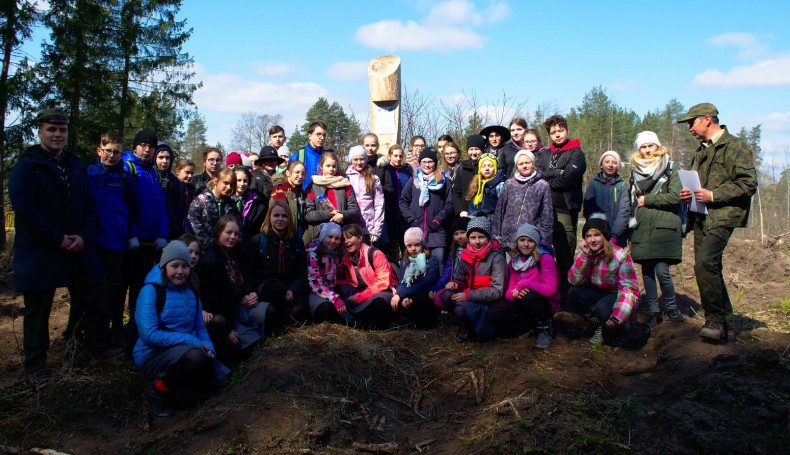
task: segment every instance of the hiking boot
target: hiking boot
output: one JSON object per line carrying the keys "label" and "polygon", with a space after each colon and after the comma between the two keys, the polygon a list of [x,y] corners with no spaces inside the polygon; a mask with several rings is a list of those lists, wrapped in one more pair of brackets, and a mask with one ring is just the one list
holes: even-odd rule
{"label": "hiking boot", "polygon": [[678,308],[674,308],[670,309],[665,312],[670,321],[675,323],[684,322],[684,318],[682,314],[679,310]]}
{"label": "hiking boot", "polygon": [[589,339],[589,343],[593,345],[598,344],[603,344],[602,325],[598,325],[595,329],[593,336]]}
{"label": "hiking boot", "polygon": [[717,321],[707,320],[704,325],[699,334],[700,337],[710,340],[715,341],[720,341],[725,338],[726,334],[723,324]]}
{"label": "hiking boot", "polygon": [[644,323],[649,327],[652,329],[653,328],[663,320],[660,312],[649,312],[646,318]]}
{"label": "hiking boot", "polygon": [[468,328],[465,326],[460,326],[457,331],[456,336],[456,341],[459,343],[463,343],[469,341],[470,336]]}
{"label": "hiking boot", "polygon": [[142,398],[149,410],[150,415],[156,418],[170,418],[173,414],[173,410],[166,406],[165,401],[166,394],[155,387],[154,382],[149,382],[143,394]]}
{"label": "hiking boot", "polygon": [[28,381],[34,388],[37,391],[44,389],[48,384],[52,376],[51,371],[47,368],[43,366],[29,370],[26,372]]}
{"label": "hiking boot", "polygon": [[535,343],[535,347],[541,349],[547,349],[550,345],[552,341],[552,335],[549,330],[540,330]]}

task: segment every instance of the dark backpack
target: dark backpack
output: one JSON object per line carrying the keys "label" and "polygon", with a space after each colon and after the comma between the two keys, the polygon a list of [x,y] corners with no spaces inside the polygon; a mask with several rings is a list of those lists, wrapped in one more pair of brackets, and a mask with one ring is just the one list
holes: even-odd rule
{"label": "dark backpack", "polygon": [[[134,347],[139,337],[139,332],[133,315],[132,314],[127,325],[124,329],[123,344],[124,351],[127,358],[131,358]],[[151,286],[154,288],[156,297],[155,306],[157,316],[161,315],[166,302],[166,290],[164,286],[157,283],[147,283],[146,286]],[[170,330],[160,325],[161,329],[168,331]],[[200,299],[197,295],[196,298]]]}

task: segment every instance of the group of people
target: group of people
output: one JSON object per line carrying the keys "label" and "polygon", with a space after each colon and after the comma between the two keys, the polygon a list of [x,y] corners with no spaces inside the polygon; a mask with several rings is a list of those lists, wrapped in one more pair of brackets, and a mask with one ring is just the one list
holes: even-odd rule
{"label": "group of people", "polygon": [[[549,348],[553,338],[552,318],[561,306],[582,315],[589,323],[590,342],[624,346],[637,306],[645,310],[645,323],[653,327],[665,317],[682,323],[668,266],[681,262],[682,236],[694,231],[697,278],[707,321],[699,334],[705,339],[726,342],[733,312],[721,274],[722,252],[733,229],[746,224],[756,181],[751,152],[719,124],[717,108],[707,102],[695,106],[680,120],[701,143],[691,167],[699,173],[701,188],[682,188],[678,168],[654,131],[638,134],[629,177],[623,179],[620,154],[606,150],[599,159],[600,173],[581,191],[587,163],[579,141],[570,137],[566,120],[557,114],[542,124],[552,143],[542,146],[539,133],[517,117],[507,126],[492,125],[467,138],[465,151],[446,134],[431,148],[421,136],[412,137],[407,151],[397,144],[380,154],[377,135],[368,133],[348,153],[347,167],[333,151],[323,149],[328,127],[319,121],[309,125],[306,147],[292,153],[284,147],[285,131],[277,125],[270,130],[270,143],[256,155],[208,148],[203,155],[203,174],[196,175],[196,163],[181,158],[149,128],[139,131],[127,152],[120,135],[102,135],[95,162],[86,167],[64,149],[69,117],[58,109],[44,111],[39,118],[41,143],[24,151],[11,176],[8,189],[16,216],[15,267],[17,289],[24,294],[24,367],[35,386],[47,384],[48,319],[55,288],[68,286],[72,297],[66,338],[78,340],[93,357],[115,355],[122,344],[149,382],[142,397],[155,417],[172,415],[166,399],[171,391],[186,388],[214,391],[229,372],[228,366],[244,358],[259,341],[293,323],[339,323],[371,329],[406,323],[425,329],[434,327],[443,311],[456,326],[458,342],[535,334],[537,348]],[[705,215],[684,209],[692,199],[708,207]],[[634,263],[640,264],[645,290],[642,305]],[[585,217],[577,252],[578,214]],[[130,320],[122,326],[127,289]]]}

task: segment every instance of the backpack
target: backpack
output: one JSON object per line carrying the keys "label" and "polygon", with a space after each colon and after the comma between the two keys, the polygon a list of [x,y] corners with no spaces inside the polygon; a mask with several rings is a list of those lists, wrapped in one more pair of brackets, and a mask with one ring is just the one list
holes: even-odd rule
{"label": "backpack", "polygon": [[[123,340],[123,346],[124,352],[127,358],[132,358],[132,353],[135,345],[139,337],[139,331],[133,316],[132,316],[124,329]],[[146,283],[154,288],[156,297],[155,306],[157,316],[161,315],[166,302],[166,290],[163,285],[156,283]],[[166,331],[171,331],[171,330],[160,325],[159,328]],[[196,295],[196,301],[199,301],[199,296]]]}

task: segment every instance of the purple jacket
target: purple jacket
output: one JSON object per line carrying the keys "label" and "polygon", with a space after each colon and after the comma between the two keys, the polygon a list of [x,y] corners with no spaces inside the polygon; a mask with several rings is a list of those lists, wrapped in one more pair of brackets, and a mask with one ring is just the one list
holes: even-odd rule
{"label": "purple jacket", "polygon": [[552,232],[554,220],[550,186],[539,174],[532,179],[524,183],[519,182],[514,177],[507,180],[500,194],[492,222],[492,234],[504,247],[512,248],[516,240],[515,236],[519,227],[525,223],[530,223],[536,227],[541,236],[540,245],[552,245]]}

